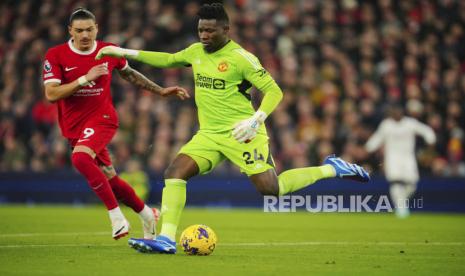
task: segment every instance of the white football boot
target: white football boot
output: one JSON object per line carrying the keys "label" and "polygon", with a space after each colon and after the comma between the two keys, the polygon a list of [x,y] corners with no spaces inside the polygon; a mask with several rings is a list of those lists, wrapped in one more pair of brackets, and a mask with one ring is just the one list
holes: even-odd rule
{"label": "white football boot", "polygon": [[153,216],[149,219],[151,220],[142,220],[143,227],[144,239],[147,239],[152,240],[156,238],[156,226],[160,216],[160,213],[158,209],[156,208],[152,208]]}
{"label": "white football boot", "polygon": [[112,222],[112,235],[113,239],[117,240],[123,237],[128,235],[130,227],[130,225],[128,221],[124,218],[117,218],[119,219],[114,219]]}

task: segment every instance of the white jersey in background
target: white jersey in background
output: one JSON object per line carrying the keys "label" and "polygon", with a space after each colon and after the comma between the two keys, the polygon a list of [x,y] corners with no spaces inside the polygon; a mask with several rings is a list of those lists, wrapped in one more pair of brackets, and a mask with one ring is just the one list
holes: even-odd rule
{"label": "white jersey in background", "polygon": [[372,152],[383,146],[384,152],[384,169],[387,180],[391,182],[394,181],[417,182],[419,178],[418,170],[415,153],[415,139],[416,135],[422,136],[428,144],[434,144],[436,141],[436,136],[432,128],[420,122],[413,118],[408,117],[404,117],[399,121],[389,118],[383,120],[374,134],[370,138],[366,144],[365,147],[368,152]]}

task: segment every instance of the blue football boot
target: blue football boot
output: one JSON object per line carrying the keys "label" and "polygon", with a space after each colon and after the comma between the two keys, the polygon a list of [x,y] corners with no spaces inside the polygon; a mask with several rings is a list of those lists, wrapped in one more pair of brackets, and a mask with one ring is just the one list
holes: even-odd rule
{"label": "blue football boot", "polygon": [[132,238],[128,240],[129,246],[137,250],[142,253],[153,253],[176,254],[176,242],[172,241],[166,236],[159,235],[156,239],[152,240],[144,239],[136,239]]}
{"label": "blue football boot", "polygon": [[369,173],[362,167],[358,165],[347,162],[336,156],[333,154],[326,157],[323,164],[328,164],[334,167],[337,177],[345,179],[349,179],[361,182],[368,182],[370,179]]}

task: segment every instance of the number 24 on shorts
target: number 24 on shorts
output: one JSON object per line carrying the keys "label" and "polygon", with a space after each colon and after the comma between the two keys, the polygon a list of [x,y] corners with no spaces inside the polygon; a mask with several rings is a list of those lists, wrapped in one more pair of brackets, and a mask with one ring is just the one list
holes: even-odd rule
{"label": "number 24 on shorts", "polygon": [[244,161],[247,165],[252,164],[256,161],[260,160],[264,161],[264,159],[263,154],[259,153],[258,153],[257,149],[254,149],[253,156],[254,154],[254,157],[252,161],[252,156],[251,152],[243,152],[243,155]]}

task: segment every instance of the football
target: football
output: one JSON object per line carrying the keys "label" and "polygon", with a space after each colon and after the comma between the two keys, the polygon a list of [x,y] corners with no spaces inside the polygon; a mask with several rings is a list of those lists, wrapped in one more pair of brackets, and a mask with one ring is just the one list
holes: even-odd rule
{"label": "football", "polygon": [[213,230],[209,227],[205,225],[191,225],[184,230],[181,235],[180,239],[180,243],[182,247],[184,252],[189,255],[210,255],[214,250],[216,246],[217,241],[217,237]]}

